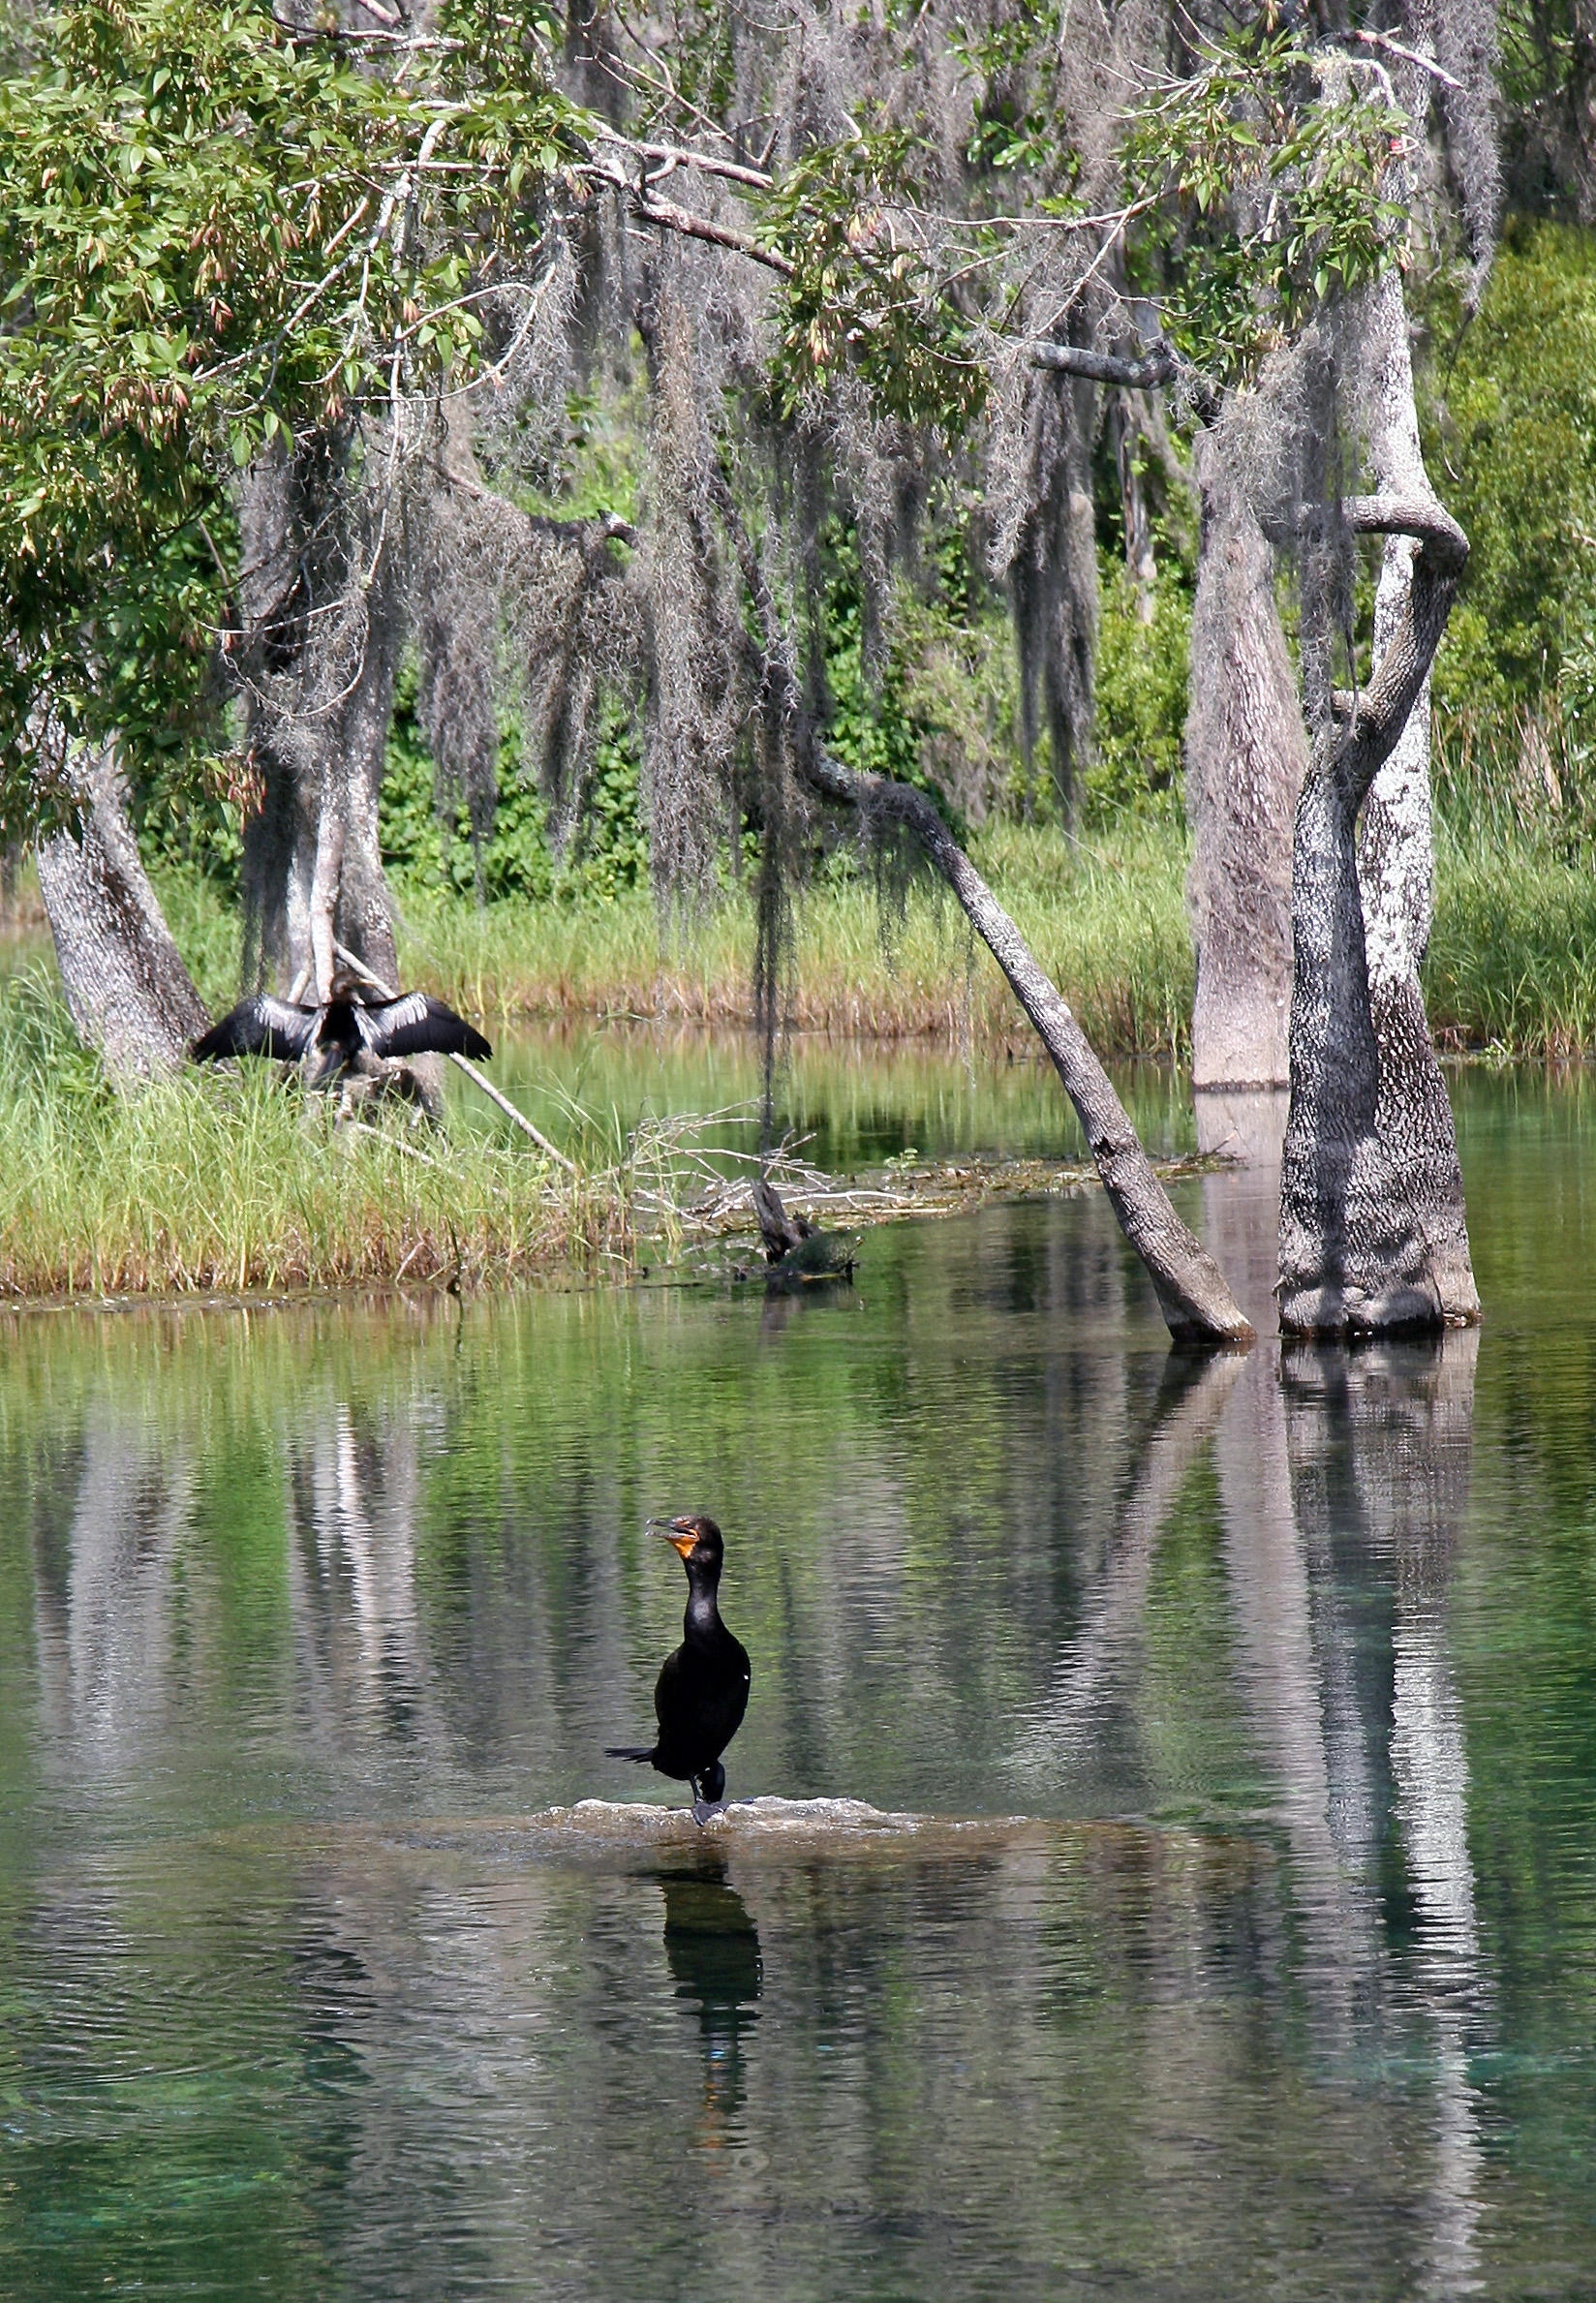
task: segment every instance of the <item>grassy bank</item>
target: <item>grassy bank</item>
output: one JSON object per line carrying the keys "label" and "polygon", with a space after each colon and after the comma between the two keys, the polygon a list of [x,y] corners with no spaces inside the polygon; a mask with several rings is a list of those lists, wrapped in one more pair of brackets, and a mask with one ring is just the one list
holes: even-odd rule
{"label": "grassy bank", "polygon": [[[741,892],[662,942],[654,902],[643,892],[573,905],[505,900],[485,906],[397,884],[402,970],[493,1029],[518,1016],[633,1015],[734,1026],[749,1021],[753,926],[751,901]],[[1171,825],[1130,818],[1124,830],[1071,844],[1054,831],[996,826],[975,843],[976,858],[1104,1055],[1181,1054],[1188,1032],[1194,970],[1183,910],[1184,836]],[[937,1035],[990,1045],[1024,1038],[1028,1029],[985,948],[974,946],[956,904],[928,881],[910,886],[900,916],[857,883],[813,886],[800,901],[790,1017],[795,1029],[887,1038]],[[161,883],[169,918],[203,994],[214,1008],[236,998],[238,923],[202,882],[170,876]]]}
{"label": "grassy bank", "polygon": [[[519,1016],[629,1014],[731,1025],[749,1020],[752,920],[747,898],[735,897],[662,948],[656,911],[645,894],[572,906],[504,902],[484,907],[401,890],[404,971],[493,1027]],[[1453,1054],[1488,1050],[1526,1059],[1563,1059],[1596,1049],[1596,869],[1546,825],[1487,824],[1478,817],[1438,831],[1436,910],[1425,984],[1436,1043]],[[1145,818],[1073,845],[1054,832],[1000,826],[976,842],[977,859],[1104,1057],[1186,1055],[1194,971],[1182,899],[1188,844],[1178,825]],[[901,921],[883,920],[868,888],[812,888],[800,906],[791,1016],[796,1029],[889,1038],[929,1035],[989,1047],[1027,1042],[1027,1028],[993,962],[971,939],[952,900],[922,884],[910,889]],[[213,1005],[230,1001],[236,978],[236,921],[192,882],[168,891],[179,937]]]}
{"label": "grassy bank", "polygon": [[[1443,812],[1437,829],[1436,912],[1425,978],[1436,1044],[1448,1052],[1554,1061],[1596,1051],[1596,857],[1547,811],[1508,806]],[[635,1016],[738,1027],[749,1022],[752,917],[742,895],[662,943],[654,903],[642,892],[573,905],[505,900],[486,906],[399,884],[403,971],[495,1029],[519,1017]],[[1194,971],[1182,900],[1188,842],[1178,824],[1143,817],[1071,844],[1055,831],[995,826],[973,843],[977,860],[1105,1057],[1186,1057]],[[812,887],[799,905],[791,1018],[795,1029],[885,1039],[924,1037],[989,1047],[1028,1044],[1026,1025],[989,956],[970,939],[952,899],[922,883],[910,889],[900,920],[883,919],[868,887]],[[161,895],[183,952],[213,1011],[236,998],[239,921],[209,883],[187,875],[163,874]],[[46,934],[26,887],[9,932],[32,950]]]}
{"label": "grassy bank", "polygon": [[1596,862],[1567,860],[1547,849],[1513,850],[1487,844],[1472,852],[1445,837],[1438,845],[1436,914],[1425,974],[1427,1006],[1437,1045],[1456,1054],[1488,1051],[1506,1057],[1562,1060],[1596,1051]]}
{"label": "grassy bank", "polygon": [[267,1292],[395,1280],[461,1285],[628,1265],[633,1252],[632,1178],[617,1172],[572,1178],[522,1146],[455,1124],[447,1141],[411,1129],[401,1117],[333,1131],[327,1099],[282,1091],[268,1066],[247,1066],[245,1077],[187,1076],[124,1096],[110,1092],[49,989],[36,974],[0,986],[0,1297]]}

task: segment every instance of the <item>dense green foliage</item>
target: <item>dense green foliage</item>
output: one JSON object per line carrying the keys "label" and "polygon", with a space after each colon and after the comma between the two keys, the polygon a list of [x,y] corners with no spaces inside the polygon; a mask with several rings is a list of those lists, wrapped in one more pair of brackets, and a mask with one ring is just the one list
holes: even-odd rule
{"label": "dense green foliage", "polygon": [[1436,697],[1451,712],[1532,704],[1556,688],[1565,670],[1589,659],[1596,624],[1596,242],[1579,228],[1545,224],[1513,227],[1497,256],[1482,310],[1459,334],[1457,311],[1444,306],[1431,317],[1434,347],[1428,368],[1428,450],[1440,488],[1470,537],[1468,572],[1436,665]]}
{"label": "dense green foliage", "polygon": [[[354,423],[391,393],[401,353],[413,373],[448,373],[480,335],[469,283],[491,250],[537,237],[539,191],[567,163],[572,108],[548,80],[537,17],[445,11],[448,39],[432,44],[405,78],[359,69],[340,42],[285,33],[261,0],[77,0],[47,20],[38,65],[0,86],[0,585],[9,608],[0,658],[0,820],[20,829],[72,805],[63,745],[116,733],[137,757],[187,747],[208,688],[210,642],[227,618],[230,473],[279,433]],[[445,126],[463,175],[416,168]]]}
{"label": "dense green foliage", "polygon": [[501,745],[500,791],[490,835],[476,845],[464,801],[440,806],[433,766],[415,712],[415,671],[412,664],[401,675],[395,715],[389,737],[380,820],[384,860],[401,893],[445,891],[489,902],[506,899],[607,902],[649,883],[647,843],[640,816],[638,750],[629,728],[614,719],[597,744],[586,807],[568,853],[557,855],[543,798],[521,765],[517,733],[508,729]]}

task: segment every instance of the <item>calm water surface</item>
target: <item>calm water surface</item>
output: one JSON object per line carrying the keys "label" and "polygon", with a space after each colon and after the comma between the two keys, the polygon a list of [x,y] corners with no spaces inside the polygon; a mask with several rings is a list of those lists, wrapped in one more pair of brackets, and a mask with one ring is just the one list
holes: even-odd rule
{"label": "calm water surface", "polygon": [[[1572,2296],[1596,2293],[1596,1101],[1585,1088],[1475,1076],[1458,1097],[1486,1328],[1428,1348],[1254,1353],[1199,1368],[1171,1362],[1150,1295],[1095,1194],[870,1235],[856,1291],[800,1302],[679,1289],[268,1313],[33,1317],[6,1329],[0,1379],[0,2293],[11,2296],[735,2298]],[[532,1821],[557,1803],[670,1795],[601,1755],[647,1727],[654,1671],[679,1634],[683,1580],[644,1515],[710,1508],[729,1530],[728,1615],[754,1655],[754,1703],[729,1761],[733,1794],[854,1799],[981,1828],[660,1831],[642,1815],[577,1831]],[[1076,1151],[1043,1074],[972,1089],[849,1067],[800,1085],[841,1159],[901,1147]],[[1255,1298],[1272,1277],[1267,1189],[1240,1174],[1182,1185],[1183,1203]]]}

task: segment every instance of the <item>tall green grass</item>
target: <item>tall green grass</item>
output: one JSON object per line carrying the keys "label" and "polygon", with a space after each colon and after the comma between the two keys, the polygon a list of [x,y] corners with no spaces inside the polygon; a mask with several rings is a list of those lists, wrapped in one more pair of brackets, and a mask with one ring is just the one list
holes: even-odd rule
{"label": "tall green grass", "polygon": [[[503,902],[481,909],[400,891],[402,962],[407,978],[424,982],[471,1015],[491,1020],[526,1015],[637,1014],[731,1025],[750,1019],[752,906],[742,892],[692,923],[662,933],[655,906],[645,895],[579,907]],[[976,844],[976,859],[1102,1053],[1180,1054],[1187,1044],[1194,968],[1183,911],[1184,838],[1174,826],[1130,818],[1122,832],[1073,844],[1055,832],[1010,825],[990,829]],[[796,1029],[885,1037],[936,1034],[991,1041],[1022,1035],[1025,1028],[1003,980],[946,892],[921,879],[911,883],[900,911],[858,880],[812,886],[800,900],[789,1016]]]}
{"label": "tall green grass", "polygon": [[1434,755],[1437,869],[1435,919],[1425,974],[1427,1003],[1437,1043],[1453,1050],[1541,1059],[1570,1059],[1596,1048],[1596,814],[1581,738],[1552,691],[1534,709],[1436,715]]}
{"label": "tall green grass", "polygon": [[63,1005],[42,973],[0,985],[0,1296],[28,1297],[274,1291],[394,1280],[462,1284],[628,1263],[633,1250],[631,1178],[622,1171],[569,1176],[526,1146],[454,1121],[447,1138],[392,1116],[334,1130],[330,1099],[279,1086],[275,1067],[249,1063],[234,1076],[194,1072],[117,1094],[77,1040]]}
{"label": "tall green grass", "polygon": [[[1519,721],[1441,729],[1436,752],[1436,908],[1425,986],[1436,1041],[1447,1050],[1558,1059],[1596,1048],[1596,830],[1585,823],[1579,778],[1561,726]],[[750,1017],[753,920],[745,894],[665,935],[646,894],[577,905],[504,901],[485,906],[399,887],[402,971],[493,1028],[523,1015],[634,1015],[740,1026]],[[1120,828],[1073,843],[1052,828],[991,826],[975,841],[975,858],[1104,1056],[1185,1057],[1194,971],[1182,895],[1189,843],[1178,821],[1131,816]],[[867,883],[815,884],[800,900],[790,1018],[796,1029],[891,1039],[923,1035],[980,1045],[1020,1044],[1027,1029],[1001,977],[948,895],[924,880],[911,884],[901,916],[884,915]],[[236,997],[237,918],[204,883],[172,878],[162,890],[176,935],[207,998],[218,1009]]]}

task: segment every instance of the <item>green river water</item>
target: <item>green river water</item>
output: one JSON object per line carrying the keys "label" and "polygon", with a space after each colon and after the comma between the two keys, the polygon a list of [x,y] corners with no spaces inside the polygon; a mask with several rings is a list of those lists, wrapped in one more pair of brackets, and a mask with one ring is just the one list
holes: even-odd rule
{"label": "green river water", "polygon": [[[236,1310],[32,1314],[6,1324],[0,1372],[0,2295],[27,2297],[813,2299],[1578,2296],[1596,2293],[1596,1104],[1587,1084],[1473,1073],[1456,1090],[1485,1327],[1433,1345],[1172,1363],[1149,1291],[1095,1191],[870,1233],[854,1289],[799,1299],[680,1287]],[[680,1633],[684,1580],[645,1515],[708,1509],[728,1533],[724,1611],[753,1655],[753,1703],[727,1763],[732,1796],[818,1803],[732,1814],[706,1833],[664,1812],[676,1791],[602,1756],[648,1730],[654,1672]],[[1055,1088],[1033,1065],[971,1079],[956,1062],[800,1049],[787,1101],[839,1166],[904,1149],[1078,1153]],[[602,1049],[523,1048],[505,1074],[623,1105],[730,1102],[751,1091],[747,1051],[610,1039]],[[1254,1302],[1273,1276],[1268,1182],[1238,1172],[1178,1187]],[[1137,1086],[1137,1113],[1167,1150],[1192,1140],[1178,1082]]]}

